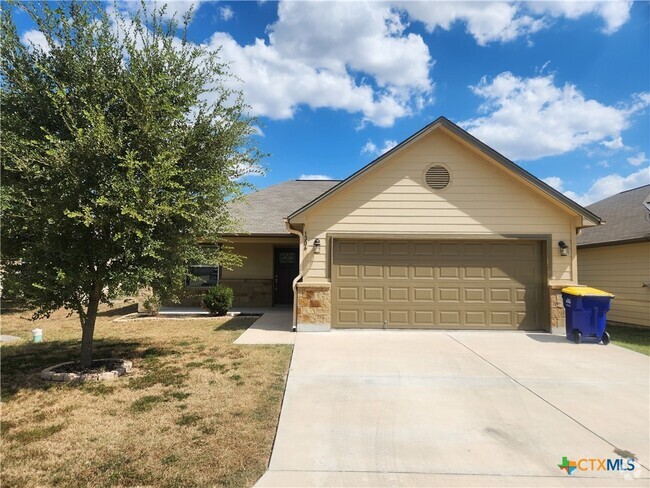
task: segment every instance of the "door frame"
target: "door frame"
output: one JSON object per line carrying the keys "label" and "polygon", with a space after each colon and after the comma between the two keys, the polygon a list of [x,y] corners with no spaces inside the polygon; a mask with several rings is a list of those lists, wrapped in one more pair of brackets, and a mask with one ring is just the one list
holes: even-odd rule
{"label": "door frame", "polygon": [[[293,307],[294,300],[290,300],[290,303],[286,304],[276,304],[275,280],[277,259],[276,253],[281,249],[291,250],[295,250],[297,255],[297,260],[298,276],[300,273],[300,249],[299,245],[275,244],[273,245],[272,272],[272,306],[289,307]],[[291,294],[293,294],[293,279],[289,283],[289,289],[291,290]]]}

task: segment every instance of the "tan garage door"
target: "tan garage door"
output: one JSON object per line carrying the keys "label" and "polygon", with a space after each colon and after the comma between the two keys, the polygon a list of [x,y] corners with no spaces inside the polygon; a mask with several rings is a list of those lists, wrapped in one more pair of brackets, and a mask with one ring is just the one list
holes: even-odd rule
{"label": "tan garage door", "polygon": [[541,321],[543,270],[541,241],[392,241],[335,239],[333,249],[332,278],[332,323],[333,327],[404,328],[487,328],[535,330],[543,328]]}

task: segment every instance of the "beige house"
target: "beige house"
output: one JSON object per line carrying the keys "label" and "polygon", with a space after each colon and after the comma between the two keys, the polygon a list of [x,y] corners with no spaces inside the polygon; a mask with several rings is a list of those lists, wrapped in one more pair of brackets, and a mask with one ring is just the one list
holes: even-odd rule
{"label": "beige house", "polygon": [[600,218],[540,181],[445,118],[441,117],[343,181],[293,181],[269,187],[233,204],[232,213],[241,220],[243,233],[229,237],[237,252],[246,257],[243,267],[222,272],[222,282],[234,288],[237,306],[293,306],[294,324],[298,330],[327,330],[331,328],[434,328],[547,330],[564,326],[564,316],[559,289],[578,282],[576,240],[579,229],[599,225]]}
{"label": "beige house", "polygon": [[591,211],[602,217],[608,224],[583,230],[578,238],[578,270],[581,282],[614,293],[616,297],[608,314],[608,321],[650,327],[650,184],[645,186],[617,194],[587,207]]}

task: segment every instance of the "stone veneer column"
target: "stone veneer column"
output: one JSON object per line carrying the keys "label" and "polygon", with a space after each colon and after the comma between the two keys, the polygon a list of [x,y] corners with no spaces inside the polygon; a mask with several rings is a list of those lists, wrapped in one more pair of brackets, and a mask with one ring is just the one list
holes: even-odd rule
{"label": "stone veneer column", "polygon": [[567,284],[560,285],[549,285],[550,310],[551,330],[552,333],[563,334],[565,333],[566,319],[565,311],[562,298],[561,289],[567,286],[572,286]]}
{"label": "stone veneer column", "polygon": [[301,282],[297,284],[297,331],[329,331],[331,324],[331,283],[319,283]]}

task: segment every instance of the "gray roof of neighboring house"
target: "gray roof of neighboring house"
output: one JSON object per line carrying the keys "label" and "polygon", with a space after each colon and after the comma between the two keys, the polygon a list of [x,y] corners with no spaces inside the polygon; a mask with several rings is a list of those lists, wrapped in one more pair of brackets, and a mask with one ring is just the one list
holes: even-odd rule
{"label": "gray roof of neighboring house", "polygon": [[577,241],[578,247],[621,243],[639,241],[650,240],[650,209],[644,205],[650,201],[650,184],[638,188],[622,192],[588,206],[586,208],[604,219],[606,223],[597,227],[583,229]]}
{"label": "gray roof of neighboring house", "polygon": [[271,186],[241,197],[230,203],[231,215],[239,221],[239,234],[274,235],[289,234],[285,227],[284,220],[289,214],[302,207],[339,183],[339,180],[291,180]]}

